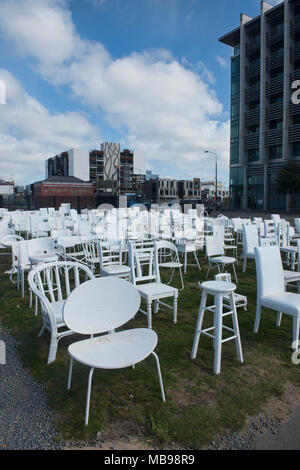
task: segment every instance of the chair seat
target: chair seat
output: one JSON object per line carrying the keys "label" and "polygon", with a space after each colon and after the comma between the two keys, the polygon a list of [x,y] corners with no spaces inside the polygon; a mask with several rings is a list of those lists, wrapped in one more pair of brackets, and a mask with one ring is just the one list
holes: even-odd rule
{"label": "chair seat", "polygon": [[138,328],[92,338],[73,343],[69,346],[68,350],[71,357],[81,363],[91,367],[105,369],[117,369],[131,366],[145,359],[155,348],[158,340],[157,335],[153,330],[144,328]]}
{"label": "chair seat", "polygon": [[230,293],[236,289],[236,285],[230,282],[227,282],[214,280],[212,281],[206,281],[202,283],[201,284],[201,288],[207,290],[208,292],[215,293],[221,293],[225,294],[226,293]]}
{"label": "chair seat", "polygon": [[300,316],[300,294],[288,292],[281,293],[275,293],[271,295],[266,296],[261,299],[261,305],[262,305],[268,308],[294,316]]}
{"label": "chair seat", "polygon": [[155,296],[170,295],[175,295],[178,291],[179,290],[171,286],[162,283],[150,282],[152,283],[142,284],[137,284],[136,287],[142,295],[150,296],[157,297]]}
{"label": "chair seat", "polygon": [[115,264],[117,265],[111,265],[101,269],[101,273],[104,275],[113,275],[130,273],[130,269],[128,266],[124,265],[119,265]]}
{"label": "chair seat", "polygon": [[235,263],[236,261],[237,260],[233,257],[223,256],[217,256],[219,257],[214,257],[210,258],[210,261],[214,263],[226,264]]}
{"label": "chair seat", "polygon": [[184,244],[178,244],[177,246],[177,250],[180,252],[191,252],[196,251],[196,248],[195,243],[192,243],[188,242]]}
{"label": "chair seat", "polygon": [[287,253],[297,253],[297,247],[295,246],[285,246],[283,247],[284,246],[280,247],[280,250]]}
{"label": "chair seat", "polygon": [[180,263],[176,262],[162,262],[164,263],[159,263],[159,267],[174,268],[178,268],[184,266]]}
{"label": "chair seat", "polygon": [[284,279],[286,282],[290,282],[299,280],[300,282],[300,272],[288,270],[284,270]]}

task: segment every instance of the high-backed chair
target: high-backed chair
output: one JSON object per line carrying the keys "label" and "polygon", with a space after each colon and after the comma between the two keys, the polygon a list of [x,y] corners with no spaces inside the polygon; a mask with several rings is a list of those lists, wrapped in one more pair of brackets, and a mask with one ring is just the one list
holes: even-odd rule
{"label": "high-backed chair", "polygon": [[280,326],[281,316],[282,312],[293,317],[293,349],[297,351],[297,346],[299,337],[300,315],[300,294],[285,291],[285,284],[284,273],[281,259],[280,250],[278,246],[255,247],[256,272],[257,276],[257,303],[255,323],[253,332],[257,333],[259,328],[262,306],[278,312],[277,319],[277,326]]}
{"label": "high-backed chair", "polygon": [[[155,302],[154,312],[157,313],[160,304],[172,310],[173,312],[173,322],[177,324],[177,307],[178,289],[177,289],[166,284],[161,283],[158,260],[158,252],[156,242],[147,244],[145,243],[140,244],[133,242],[129,242],[129,263],[131,271],[131,281],[136,287],[140,293],[141,297],[146,301],[147,307],[147,311],[140,309],[141,312],[147,315],[148,319],[148,328],[152,328],[152,303]],[[160,299],[171,298],[173,299],[173,306],[171,306]]]}

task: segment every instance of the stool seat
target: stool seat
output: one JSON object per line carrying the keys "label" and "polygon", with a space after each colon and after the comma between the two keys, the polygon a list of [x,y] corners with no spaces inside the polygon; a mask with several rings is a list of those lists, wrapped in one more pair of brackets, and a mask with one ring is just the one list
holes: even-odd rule
{"label": "stool seat", "polygon": [[202,289],[205,289],[211,292],[222,293],[228,293],[233,291],[236,290],[236,285],[233,283],[221,281],[217,281],[213,280],[211,281],[206,281],[202,283],[200,285]]}

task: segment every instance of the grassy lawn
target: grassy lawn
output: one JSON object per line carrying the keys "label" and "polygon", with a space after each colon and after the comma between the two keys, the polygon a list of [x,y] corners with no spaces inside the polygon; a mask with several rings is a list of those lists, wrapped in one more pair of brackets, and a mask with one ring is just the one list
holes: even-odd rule
{"label": "grassy lawn", "polygon": [[[156,351],[160,360],[166,395],[166,403],[162,403],[154,358],[151,356],[135,367],[117,371],[96,370],[93,377],[89,425],[84,427],[84,417],[88,368],[74,362],[71,391],[66,390],[69,361],[66,347],[79,337],[68,337],[61,340],[56,361],[50,365],[46,364],[49,346],[49,335],[46,331],[41,338],[37,338],[42,318],[34,315],[34,308],[29,309],[29,294],[23,300],[20,293],[3,272],[10,267],[2,262],[0,266],[0,280],[1,300],[0,321],[20,343],[19,352],[25,366],[34,378],[44,386],[49,400],[49,404],[55,415],[57,428],[66,440],[72,438],[83,440],[93,439],[98,430],[105,430],[110,423],[131,423],[144,430],[145,437],[153,440],[162,447],[173,441],[183,448],[198,449],[223,432],[236,431],[242,428],[246,418],[258,412],[267,401],[275,397],[281,397],[287,381],[300,386],[300,367],[291,363],[292,319],[284,314],[281,327],[276,329],[276,313],[263,309],[259,333],[255,335],[253,331],[256,303],[256,281],[254,261],[249,261],[246,274],[242,274],[242,260],[237,268],[239,282],[237,292],[248,296],[248,311],[240,309],[238,313],[244,360],[242,365],[237,360],[234,341],[223,344],[221,374],[217,377],[213,372],[214,353],[211,338],[201,336],[196,360],[190,359],[201,293],[197,283],[205,279],[207,265],[203,252],[200,257],[202,272],[194,266],[188,266],[184,291],[179,291],[178,316],[177,326],[172,323],[172,312],[161,309],[153,318],[153,328],[158,334],[159,342]],[[147,327],[147,318],[139,312],[126,327]],[[212,314],[207,311],[205,324],[211,324]],[[180,287],[179,276],[174,279],[173,286]]]}

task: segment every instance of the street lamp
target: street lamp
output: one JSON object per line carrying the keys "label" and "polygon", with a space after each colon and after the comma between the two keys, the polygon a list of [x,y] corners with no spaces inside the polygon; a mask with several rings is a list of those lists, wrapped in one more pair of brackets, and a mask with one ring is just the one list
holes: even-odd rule
{"label": "street lamp", "polygon": [[216,206],[217,204],[217,154],[214,152],[207,150],[205,150],[204,153],[209,153],[215,155],[215,188]]}

